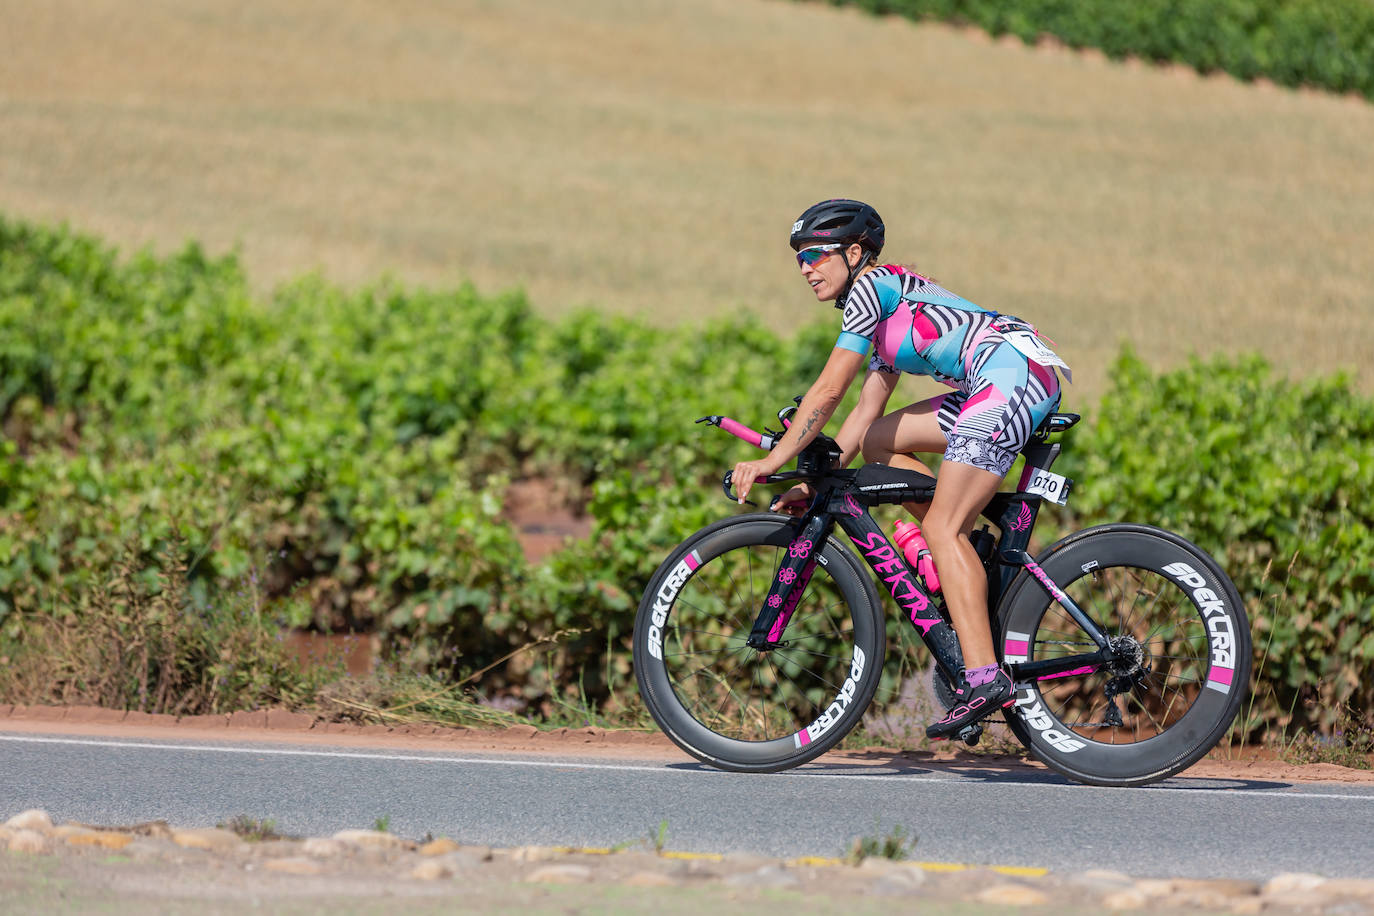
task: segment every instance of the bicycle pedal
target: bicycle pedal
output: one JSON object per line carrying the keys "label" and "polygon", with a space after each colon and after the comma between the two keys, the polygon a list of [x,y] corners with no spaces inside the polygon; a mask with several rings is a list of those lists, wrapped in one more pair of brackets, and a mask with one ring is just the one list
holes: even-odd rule
{"label": "bicycle pedal", "polygon": [[969,746],[977,746],[983,732],[982,724],[975,723],[966,727],[958,732],[955,737],[959,740],[963,741]]}

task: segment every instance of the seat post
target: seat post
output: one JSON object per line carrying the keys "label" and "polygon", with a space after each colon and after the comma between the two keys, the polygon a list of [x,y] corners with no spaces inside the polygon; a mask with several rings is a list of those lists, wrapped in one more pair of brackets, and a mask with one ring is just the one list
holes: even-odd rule
{"label": "seat post", "polygon": [[1029,486],[1033,470],[1049,470],[1063,449],[1060,443],[1035,442],[1023,449],[1022,453],[1025,458],[1023,472],[1017,487],[1018,491],[1023,491]]}

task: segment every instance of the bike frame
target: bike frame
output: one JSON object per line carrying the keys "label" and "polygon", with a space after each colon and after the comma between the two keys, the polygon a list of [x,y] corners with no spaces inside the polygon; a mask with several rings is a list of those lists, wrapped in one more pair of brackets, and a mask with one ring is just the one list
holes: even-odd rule
{"label": "bike frame", "polygon": [[[941,598],[932,595],[868,511],[867,504],[895,503],[899,500],[862,493],[856,482],[857,471],[840,469],[816,475],[799,470],[759,479],[759,483],[776,483],[803,479],[815,485],[817,494],[804,515],[757,614],[746,645],[764,651],[781,645],[787,626],[811,578],[821,549],[838,525],[904,613],[949,682],[957,685],[963,664],[958,639]],[[998,493],[980,513],[1000,530],[990,557],[983,557],[988,576],[989,617],[995,622],[998,606],[1022,568],[1080,626],[1097,647],[1097,651],[1046,660],[1007,663],[1013,681],[1041,680],[1087,673],[1111,664],[1117,657],[1102,627],[1071,599],[1030,556],[1027,547],[1043,498],[1023,490],[1033,470],[1048,470],[1061,448],[1042,439],[1024,450],[1027,468],[1016,493]],[[766,437],[724,416],[703,418],[758,446]],[[724,487],[730,495],[730,477],[727,473]]]}

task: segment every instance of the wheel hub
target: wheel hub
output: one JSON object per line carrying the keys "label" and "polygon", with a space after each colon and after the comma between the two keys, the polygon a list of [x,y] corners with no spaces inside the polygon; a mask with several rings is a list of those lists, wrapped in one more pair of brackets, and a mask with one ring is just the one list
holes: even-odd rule
{"label": "wheel hub", "polygon": [[1110,669],[1114,675],[1123,678],[1130,679],[1141,671],[1144,666],[1145,658],[1145,651],[1143,646],[1133,637],[1129,635],[1121,635],[1109,639],[1108,645],[1115,657],[1110,664]]}

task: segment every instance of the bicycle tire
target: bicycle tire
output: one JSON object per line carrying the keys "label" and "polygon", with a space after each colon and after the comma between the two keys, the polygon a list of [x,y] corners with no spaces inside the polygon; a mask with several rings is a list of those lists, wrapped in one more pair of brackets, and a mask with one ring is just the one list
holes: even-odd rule
{"label": "bicycle tire", "polygon": [[[1003,711],[1011,730],[1045,765],[1077,781],[1102,786],[1136,786],[1158,781],[1186,769],[1212,749],[1230,727],[1248,690],[1252,654],[1248,618],[1233,582],[1206,552],[1178,535],[1148,525],[1110,524],[1074,533],[1049,548],[1039,566],[1125,650],[1138,645],[1141,671],[1115,700],[1108,700],[1107,685],[1117,676],[1116,690],[1126,685],[1125,668],[1078,672],[1033,681],[1017,680],[1015,706]],[[997,612],[999,645],[1005,661],[1026,661],[1095,651],[1095,647],[1081,627],[1023,570]]]}
{"label": "bicycle tire", "polygon": [[637,610],[632,653],[641,697],[662,731],[689,755],[724,770],[769,773],[803,764],[835,746],[862,718],[881,680],[886,637],[877,590],[853,554],[831,537],[819,552],[815,572],[788,624],[781,646],[763,653],[744,645],[779,563],[800,527],[796,520],[774,515],[749,515],[722,520],[690,536],[654,573]]}

